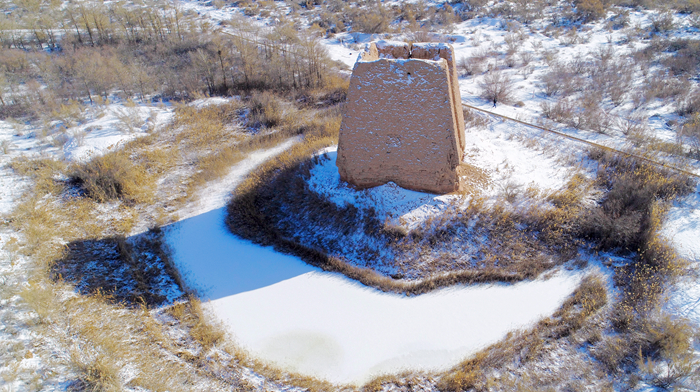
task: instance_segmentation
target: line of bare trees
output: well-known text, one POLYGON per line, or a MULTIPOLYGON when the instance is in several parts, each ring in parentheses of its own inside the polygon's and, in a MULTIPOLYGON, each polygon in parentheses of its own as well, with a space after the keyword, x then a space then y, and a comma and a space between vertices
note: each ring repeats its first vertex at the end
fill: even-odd
POLYGON ((284 23, 268 28, 254 26, 242 20, 231 20, 222 28, 213 29, 210 25, 197 19, 196 14, 187 13, 157 0, 147 0, 139 6, 126 6, 120 2, 109 5, 94 3, 76 3, 61 11, 50 8, 51 2, 37 0, 37 6, 12 9, 19 22, 8 23, 8 19, 0 20, 0 117, 15 116, 40 111, 51 111, 52 107, 68 100, 85 100, 91 102, 97 97, 105 99, 114 93, 126 98, 137 97, 143 100, 157 95, 162 98, 185 97, 200 93, 212 95, 231 94, 258 89, 283 91, 323 87, 331 78, 332 64, 315 36, 300 36, 292 26, 284 23), (42 21, 42 15, 52 15, 54 22, 42 21))

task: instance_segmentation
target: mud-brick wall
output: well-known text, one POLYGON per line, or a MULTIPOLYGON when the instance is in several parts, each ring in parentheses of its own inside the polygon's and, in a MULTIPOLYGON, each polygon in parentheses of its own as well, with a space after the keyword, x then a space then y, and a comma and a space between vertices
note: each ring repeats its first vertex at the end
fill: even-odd
POLYGON ((457 170, 462 157, 464 130, 459 93, 453 61, 448 62, 445 56, 452 60, 452 49, 449 45, 438 48, 415 47, 415 54, 425 58, 411 58, 412 47, 378 46, 372 45, 355 65, 348 92, 340 133, 337 164, 342 179, 360 188, 376 186, 392 181, 405 188, 438 193, 446 193, 459 190, 460 186, 457 170))

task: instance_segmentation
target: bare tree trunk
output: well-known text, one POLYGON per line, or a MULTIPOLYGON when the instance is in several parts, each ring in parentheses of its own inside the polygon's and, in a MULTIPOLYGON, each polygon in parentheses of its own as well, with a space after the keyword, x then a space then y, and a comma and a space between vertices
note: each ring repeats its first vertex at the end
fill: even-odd
POLYGON ((93 104, 93 101, 91 95, 89 86, 86 83, 85 85, 87 92, 87 93, 89 97, 90 103, 93 104))
POLYGON ((225 91, 227 92, 228 90, 226 82, 226 77, 225 70, 222 58, 222 51, 220 50, 217 51, 219 58, 221 67, 223 80, 223 86, 225 91))

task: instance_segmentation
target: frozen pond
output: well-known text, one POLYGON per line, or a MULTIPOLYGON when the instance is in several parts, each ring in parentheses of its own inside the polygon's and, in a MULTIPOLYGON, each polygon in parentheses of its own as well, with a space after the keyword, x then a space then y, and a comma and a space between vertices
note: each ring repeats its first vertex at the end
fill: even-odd
MULTIPOLYGON (((398 372, 405 369, 432 370, 447 369, 480 349, 503 338, 511 330, 525 327, 554 312, 579 283, 581 276, 559 274, 549 279, 509 285, 458 286, 415 297, 383 293, 356 283, 338 274, 323 272, 307 265, 295 257, 280 254, 271 249, 254 245, 229 234, 224 225, 225 210, 220 203, 204 203, 207 207, 190 217, 171 226, 166 232, 177 263, 191 282, 201 289, 210 309, 223 321, 239 344, 253 355, 289 370, 339 383, 364 383, 377 374, 398 372)), ((232 188, 255 163, 247 160, 235 167, 230 177, 235 179, 232 188)), ((217 200, 225 199, 213 192, 206 196, 217 200)))

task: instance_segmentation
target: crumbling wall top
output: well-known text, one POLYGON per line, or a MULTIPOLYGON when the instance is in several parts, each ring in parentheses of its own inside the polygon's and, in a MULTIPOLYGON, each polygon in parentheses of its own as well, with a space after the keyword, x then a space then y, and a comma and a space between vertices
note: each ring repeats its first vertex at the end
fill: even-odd
POLYGON ((394 59, 398 60, 407 59, 414 59, 438 61, 442 58, 446 60, 452 65, 454 55, 451 45, 444 43, 410 43, 399 41, 392 41, 380 40, 368 44, 364 51, 360 53, 358 60, 363 62, 374 61, 381 59, 394 59))

